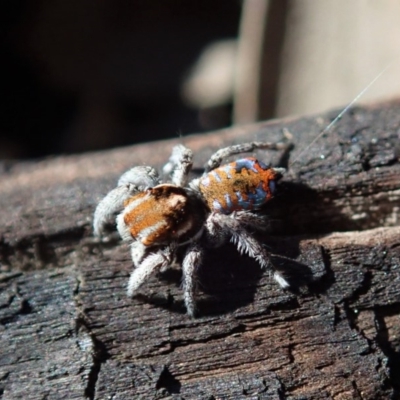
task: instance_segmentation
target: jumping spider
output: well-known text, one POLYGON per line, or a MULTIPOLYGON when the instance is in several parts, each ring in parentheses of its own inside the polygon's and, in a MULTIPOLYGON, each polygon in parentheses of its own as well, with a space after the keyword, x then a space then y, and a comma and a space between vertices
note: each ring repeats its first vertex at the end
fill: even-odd
MULTIPOLYGON (((193 152, 182 145, 175 146, 169 160, 162 171, 169 175, 171 183, 162 183, 156 170, 149 166, 136 166, 126 172, 120 177, 117 187, 108 193, 100 202, 95 210, 93 226, 95 235, 99 236, 104 235, 107 224, 117 222, 117 229, 123 240, 131 241, 131 255, 135 268, 130 277, 128 285, 128 296, 133 297, 139 288, 156 270, 165 269, 175 261, 177 247, 184 246, 184 255, 182 264, 184 299, 188 314, 193 317, 196 311, 195 300, 196 272, 202 261, 205 248, 219 246, 229 240, 234 243, 240 253, 245 253, 256 260, 264 268, 270 267, 269 255, 262 245, 252 236, 251 231, 265 229, 266 221, 262 216, 254 212, 273 197, 277 181, 281 178, 285 170, 281 168, 272 168, 252 157, 244 158, 221 166, 224 157, 260 149, 283 150, 289 148, 287 143, 252 142, 227 147, 219 150, 211 156, 201 177, 188 182, 188 177, 192 167, 193 152)), ((274 277, 281 287, 285 288, 290 285, 278 272, 274 272, 274 277)))

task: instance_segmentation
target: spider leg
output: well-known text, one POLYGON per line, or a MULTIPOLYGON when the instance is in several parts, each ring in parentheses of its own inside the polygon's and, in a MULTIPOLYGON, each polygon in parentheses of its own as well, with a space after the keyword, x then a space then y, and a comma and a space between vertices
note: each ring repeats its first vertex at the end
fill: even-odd
POLYGON ((183 276, 184 298, 185 303, 188 314, 192 317, 194 317, 196 312, 195 294, 196 290, 196 272, 198 268, 202 261, 203 255, 203 250, 197 243, 193 243, 188 249, 185 256, 182 264, 183 276))
POLYGON ((148 166, 136 166, 125 172, 119 179, 117 188, 114 189, 107 194, 100 202, 96 208, 94 215, 93 227, 95 236, 100 236, 104 234, 106 225, 115 221, 115 214, 123 210, 125 201, 134 195, 148 187, 152 187, 160 183, 157 171, 153 168, 148 166))
POLYGON ((170 175, 172 183, 178 186, 186 186, 188 182, 188 178, 193 164, 193 154, 191 150, 182 145, 178 145, 173 148, 171 156, 168 162, 164 165, 163 170, 164 174, 170 175))
POLYGON ((136 166, 125 172, 119 179, 117 186, 132 184, 138 187, 138 191, 142 191, 147 188, 157 186, 160 182, 158 173, 153 167, 147 166, 136 166))
POLYGON ((100 202, 97 206, 94 215, 93 226, 94 234, 97 236, 102 236, 105 232, 105 228, 107 224, 115 222, 115 214, 121 211, 124 207, 124 202, 134 194, 138 193, 138 187, 132 184, 127 185, 119 186, 108 193, 100 202))
POLYGON ((268 227, 268 222, 265 216, 260 215, 246 211, 235 211, 229 216, 217 213, 212 213, 206 221, 205 226, 205 233, 204 237, 208 247, 219 247, 226 242, 231 236, 229 225, 225 230, 225 221, 227 221, 230 225, 235 224, 235 226, 240 226, 241 231, 247 228, 259 231, 265 231, 268 227), (233 219, 233 222, 229 221, 233 219))
POLYGON ((216 213, 212 213, 207 219, 205 225, 205 231, 204 236, 207 246, 207 247, 216 248, 221 246, 228 241, 229 232, 225 229, 218 223, 217 224, 218 217, 216 213))
MULTIPOLYGON (((266 269, 271 267, 269 260, 269 254, 259 242, 248 232, 240 221, 235 219, 234 215, 228 215, 213 213, 209 216, 210 223, 215 224, 217 228, 214 230, 224 232, 228 231, 231 237, 231 241, 235 244, 238 250, 242 254, 246 254, 257 261, 260 264, 262 268, 266 269)), ((286 279, 277 271, 274 271, 273 277, 282 288, 286 288, 290 286, 286 279)))
POLYGON ((151 275, 156 270, 167 266, 171 263, 174 252, 170 245, 167 248, 161 249, 154 253, 150 254, 146 257, 143 260, 138 266, 132 273, 129 280, 127 293, 129 297, 133 297, 136 293, 139 288, 151 275))
POLYGON ((133 241, 131 245, 131 254, 132 260, 134 265, 137 266, 141 263, 144 258, 146 254, 146 250, 148 250, 148 248, 139 241, 133 241))
POLYGON ((244 211, 236 211, 232 214, 232 218, 236 219, 238 222, 246 227, 251 228, 258 231, 266 231, 269 227, 269 222, 266 216, 257 214, 243 210, 244 211))
POLYGON ((282 150, 286 149, 290 144, 283 142, 274 143, 270 142, 250 142, 248 143, 238 144, 223 148, 214 153, 210 158, 206 165, 205 169, 205 173, 207 173, 214 169, 219 167, 224 159, 232 155, 234 155, 247 152, 251 152, 257 149, 282 150))

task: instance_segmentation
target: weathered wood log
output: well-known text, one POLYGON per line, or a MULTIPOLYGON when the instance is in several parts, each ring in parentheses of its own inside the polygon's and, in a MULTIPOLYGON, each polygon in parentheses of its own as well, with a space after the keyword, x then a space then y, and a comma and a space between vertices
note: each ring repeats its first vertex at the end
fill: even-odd
POLYGON ((142 287, 139 298, 127 299, 125 290, 131 266, 128 244, 117 242, 100 243, 92 238, 91 223, 93 211, 99 199, 114 187, 118 176, 131 165, 148 164, 160 167, 166 160, 173 145, 181 141, 194 150, 197 176, 210 153, 222 146, 255 139, 274 141, 282 138, 282 129, 287 127, 293 135, 295 148, 286 158, 277 153, 257 153, 261 159, 283 164, 294 159, 334 116, 335 112, 320 116, 269 122, 217 132, 96 153, 4 166, 0 181, 0 286, 0 399, 130 399, 134 398, 215 399, 229 398, 242 399, 398 399, 400 388, 400 150, 400 100, 387 103, 353 109, 327 134, 306 151, 292 164, 280 185, 279 195, 264 209, 271 219, 271 233, 260 238, 272 254, 271 259, 276 267, 290 271, 295 290, 283 292, 271 279, 270 275, 247 257, 241 256, 229 245, 209 252, 199 274, 199 318, 191 319, 185 314, 180 287, 181 272, 173 268, 152 278, 142 287))

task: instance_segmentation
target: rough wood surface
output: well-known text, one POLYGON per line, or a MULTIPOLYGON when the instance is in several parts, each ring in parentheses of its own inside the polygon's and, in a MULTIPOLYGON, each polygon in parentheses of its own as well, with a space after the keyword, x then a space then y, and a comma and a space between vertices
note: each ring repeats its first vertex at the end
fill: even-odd
MULTIPOLYGON (((0 179, 0 288, 0 399, 135 399, 397 399, 400 392, 400 161, 400 101, 393 102, 354 109, 292 165, 280 186, 279 196, 265 208, 271 219, 271 233, 261 239, 271 251, 275 265, 292 271, 306 286, 294 292, 282 291, 257 264, 240 255, 229 245, 209 252, 199 275, 201 290, 199 304, 200 318, 192 320, 185 314, 180 287, 180 271, 173 269, 151 279, 141 290, 141 297, 131 300, 124 295, 131 266, 128 245, 119 242, 95 243, 91 231, 91 215, 98 200, 113 187, 119 174, 132 165, 144 163, 161 166, 178 140, 153 143, 94 154, 58 158, 29 163, 3 164, 0 179)), ((337 113, 333 112, 322 116, 270 122, 212 133, 185 137, 181 140, 195 151, 195 174, 201 173, 201 166, 215 149, 230 143, 256 139, 278 140, 284 127, 293 132, 295 148, 289 156, 291 161, 337 113)), ((261 153, 257 156, 279 163, 279 154, 261 153)))

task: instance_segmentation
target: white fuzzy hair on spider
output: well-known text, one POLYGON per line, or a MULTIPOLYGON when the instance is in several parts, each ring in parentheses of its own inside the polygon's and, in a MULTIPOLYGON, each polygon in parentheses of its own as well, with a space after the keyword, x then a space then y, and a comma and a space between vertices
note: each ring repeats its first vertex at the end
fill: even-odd
MULTIPOLYGON (((289 148, 287 143, 251 142, 227 147, 219 150, 211 156, 201 177, 190 182, 188 178, 193 164, 193 154, 191 150, 182 145, 175 146, 169 160, 162 170, 169 178, 169 183, 163 183, 155 169, 149 166, 136 166, 124 173, 120 178, 116 188, 110 191, 100 202, 95 210, 93 226, 95 236, 103 236, 106 232, 106 226, 116 222, 117 229, 122 239, 131 242, 131 253, 134 269, 128 282, 128 296, 132 297, 137 293, 140 286, 157 270, 164 270, 176 260, 177 249, 181 248, 184 253, 182 262, 184 299, 188 314, 194 317, 196 313, 196 274, 202 262, 203 256, 207 248, 220 246, 228 240, 235 244, 240 254, 246 254, 257 261, 265 269, 272 268, 269 259, 269 254, 250 232, 257 230, 264 230, 266 225, 265 218, 257 212, 266 202, 272 198, 276 189, 276 183, 282 176, 284 169, 270 167, 252 157, 243 158, 227 164, 222 164, 223 160, 230 156, 259 149, 282 150, 289 148)), ((290 286, 282 275, 274 270, 274 278, 282 288, 290 286)))

